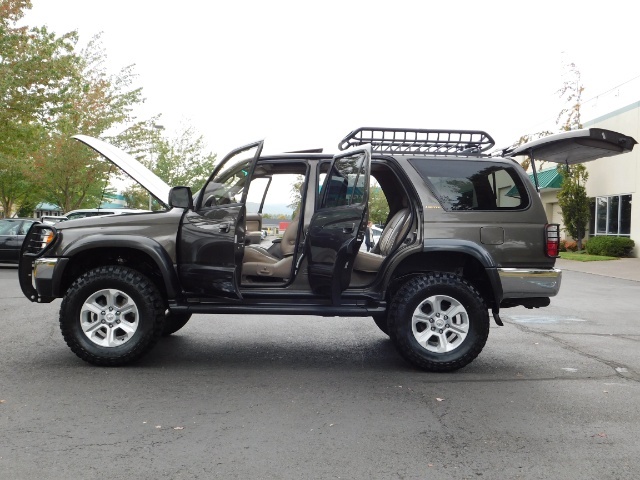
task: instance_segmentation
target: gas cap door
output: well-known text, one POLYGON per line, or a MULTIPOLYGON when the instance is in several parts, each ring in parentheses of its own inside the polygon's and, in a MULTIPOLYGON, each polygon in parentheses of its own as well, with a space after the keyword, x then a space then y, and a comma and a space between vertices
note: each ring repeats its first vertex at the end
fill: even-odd
POLYGON ((504 230, 502 227, 490 226, 482 227, 480 233, 480 239, 482 244, 491 245, 500 245, 504 243, 504 230))

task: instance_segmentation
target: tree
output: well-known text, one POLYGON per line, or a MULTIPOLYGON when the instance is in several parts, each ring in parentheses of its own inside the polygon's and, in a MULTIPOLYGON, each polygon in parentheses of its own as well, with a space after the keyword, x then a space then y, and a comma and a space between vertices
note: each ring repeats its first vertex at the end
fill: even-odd
POLYGON ((65 212, 77 208, 98 206, 108 183, 108 174, 111 170, 111 165, 103 161, 92 150, 70 138, 74 134, 80 133, 96 137, 100 136, 112 127, 134 121, 132 108, 143 101, 141 89, 132 87, 135 76, 132 66, 125 67, 115 75, 108 74, 104 68, 105 52, 100 42, 100 38, 96 35, 74 59, 74 74, 68 78, 69 84, 64 97, 66 103, 69 107, 54 116, 47 143, 34 156, 35 168, 30 179, 42 189, 44 199, 61 207, 65 212))
MULTIPOLYGON (((559 166, 559 171, 563 178, 562 186, 558 196, 559 205, 562 211, 563 222, 567 233, 576 240, 578 251, 582 250, 582 240, 585 235, 590 216, 589 199, 586 193, 585 185, 588 178, 588 173, 586 168, 582 163, 570 166, 559 166)), ((558 115, 556 122, 563 132, 582 128, 581 117, 581 100, 584 87, 581 81, 581 74, 574 63, 568 63, 565 68, 565 81, 557 93, 564 99, 565 105, 558 115)))
POLYGON ((570 236, 576 240, 578 251, 582 250, 582 240, 585 235, 589 219, 590 212, 589 207, 589 199, 587 195, 585 185, 588 178, 588 173, 586 167, 582 164, 576 164, 569 167, 568 169, 563 166, 559 166, 558 169, 563 178, 562 186, 558 196, 558 203, 561 208, 563 221, 565 229, 570 236))
MULTIPOLYGON (((213 170, 216 159, 216 154, 207 151, 204 137, 198 134, 193 127, 187 126, 180 131, 175 137, 167 139, 163 137, 155 130, 154 137, 148 150, 149 155, 141 159, 143 164, 171 186, 188 186, 194 191, 201 189, 213 170)), ((123 192, 128 205, 133 208, 148 208, 149 202, 149 196, 139 185, 132 185, 123 192)), ((155 202, 151 208, 156 209, 161 207, 155 202)))
POLYGON ((387 220, 389 213, 389 206, 386 198, 380 187, 373 180, 372 182, 369 195, 369 220, 376 224, 384 224, 387 220))
POLYGON ((44 28, 17 27, 17 23, 31 5, 30 0, 3 0, 0 5, 0 201, 6 215, 10 214, 16 205, 31 201, 36 192, 26 172, 33 171, 32 155, 47 137, 52 118, 69 107, 64 101, 70 78, 74 74, 73 64, 74 58, 73 49, 78 36, 74 31, 58 37, 44 28))
POLYGON ((291 202, 287 207, 292 210, 291 219, 295 219, 299 213, 302 200, 302 187, 306 178, 302 175, 298 175, 295 182, 291 186, 290 194, 291 202))

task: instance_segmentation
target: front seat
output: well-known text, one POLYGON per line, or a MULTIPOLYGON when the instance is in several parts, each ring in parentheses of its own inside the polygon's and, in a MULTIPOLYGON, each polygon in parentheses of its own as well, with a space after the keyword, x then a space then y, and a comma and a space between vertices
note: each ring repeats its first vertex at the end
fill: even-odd
POLYGON ((386 256, 392 252, 404 239, 409 229, 411 217, 410 209, 405 207, 394 214, 385 227, 374 250, 377 253, 362 251, 358 252, 354 262, 354 270, 369 273, 374 273, 378 271, 386 256))
POLYGON ((242 276, 250 276, 269 277, 287 279, 290 275, 293 263, 293 258, 295 251, 299 223, 299 219, 295 219, 289 225, 285 231, 280 245, 282 258, 275 257, 262 247, 255 245, 245 246, 243 261, 242 272, 242 276))

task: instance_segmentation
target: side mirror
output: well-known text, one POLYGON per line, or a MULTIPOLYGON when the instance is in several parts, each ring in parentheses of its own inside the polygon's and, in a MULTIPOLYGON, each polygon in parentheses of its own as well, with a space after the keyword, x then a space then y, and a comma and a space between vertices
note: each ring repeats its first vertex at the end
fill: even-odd
POLYGON ((192 193, 189 187, 181 186, 172 187, 169 193, 169 206, 173 208, 182 208, 193 209, 193 198, 192 193))

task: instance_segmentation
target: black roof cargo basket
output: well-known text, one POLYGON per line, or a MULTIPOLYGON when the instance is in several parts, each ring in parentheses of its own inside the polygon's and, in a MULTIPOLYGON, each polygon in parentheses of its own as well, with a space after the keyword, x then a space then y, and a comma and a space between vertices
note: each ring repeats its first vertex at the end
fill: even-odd
POLYGON ((373 152, 419 155, 443 155, 452 154, 476 156, 496 145, 493 139, 487 132, 471 130, 444 130, 422 129, 394 128, 362 127, 351 132, 340 142, 339 149, 343 150, 371 143, 373 152))

